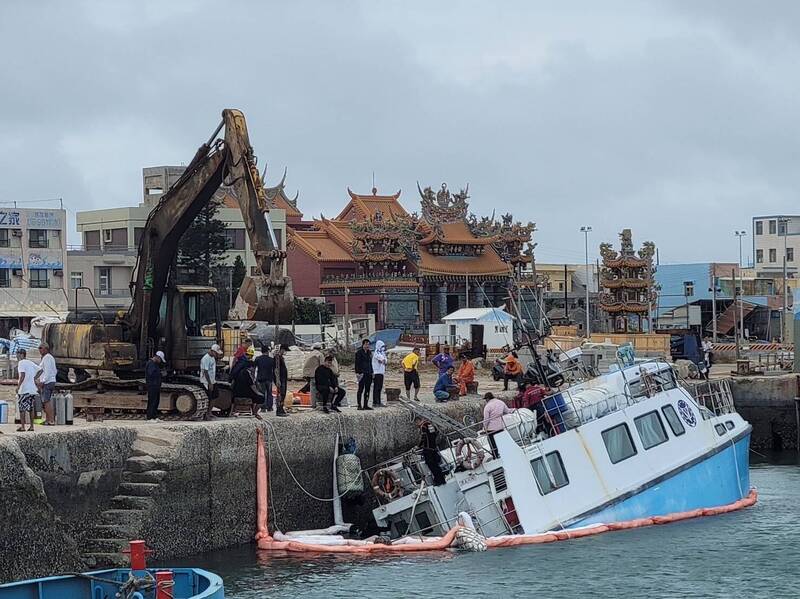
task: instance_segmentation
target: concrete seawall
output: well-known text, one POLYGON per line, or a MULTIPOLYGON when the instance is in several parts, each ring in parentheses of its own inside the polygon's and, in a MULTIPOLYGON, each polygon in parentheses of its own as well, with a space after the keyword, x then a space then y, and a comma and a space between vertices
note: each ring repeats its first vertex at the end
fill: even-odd
POLYGON ((795 398, 798 394, 798 374, 755 377, 736 377, 731 380, 731 387, 737 411, 753 425, 751 448, 773 450, 797 449, 797 428, 795 398))
MULTIPOLYGON (((207 423, 111 424, 71 431, 0 436, 0 536, 0 582, 90 568, 113 559, 129 538, 143 538, 155 552, 154 559, 168 559, 250 542, 255 534, 255 462, 257 426, 264 427, 270 459, 270 480, 274 510, 269 517, 283 530, 324 527, 332 524, 332 505, 307 496, 293 480, 283 459, 306 491, 320 498, 332 497, 332 459, 336 434, 355 438, 363 467, 369 467, 415 445, 420 437, 407 409, 394 407, 372 412, 351 412, 338 417, 320 414, 305 414, 286 419, 270 419, 273 428, 250 419, 207 423)), ((460 420, 467 414, 477 415, 483 404, 478 399, 448 404, 444 411, 460 420)), ((346 521, 369 521, 369 506, 345 505, 346 521)))

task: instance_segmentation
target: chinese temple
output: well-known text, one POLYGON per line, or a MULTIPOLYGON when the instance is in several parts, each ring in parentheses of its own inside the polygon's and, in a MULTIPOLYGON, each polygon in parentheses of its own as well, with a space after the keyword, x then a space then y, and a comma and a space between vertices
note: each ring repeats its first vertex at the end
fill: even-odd
MULTIPOLYGON (((379 328, 421 329, 460 308, 498 306, 504 303, 508 278, 523 270, 532 259, 532 252, 523 250, 531 240, 533 224, 514 223, 511 215, 505 215, 499 223, 492 217, 481 218, 469 213, 468 188, 453 194, 444 183, 438 190, 419 188, 421 211, 410 213, 399 203, 401 192, 381 196, 374 187, 371 194, 359 194, 348 189, 349 200, 335 218, 320 217, 311 221, 291 220, 287 211, 288 251, 288 269, 297 297, 321 297, 340 314, 374 314, 379 328)), ((276 207, 288 200, 277 194, 276 207)), ((298 213, 297 204, 289 202, 298 213)))
POLYGON ((638 252, 634 250, 631 229, 624 229, 620 234, 620 252, 613 250, 610 242, 599 245, 602 258, 601 279, 602 292, 599 299, 599 307, 607 316, 607 330, 616 333, 643 332, 657 298, 654 283, 653 257, 655 253, 655 244, 646 241, 638 252))

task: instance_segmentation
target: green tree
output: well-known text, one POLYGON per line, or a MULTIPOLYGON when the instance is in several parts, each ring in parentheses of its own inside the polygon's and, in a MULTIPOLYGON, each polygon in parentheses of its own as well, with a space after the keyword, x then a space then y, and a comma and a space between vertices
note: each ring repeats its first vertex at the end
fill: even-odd
POLYGON ((212 274, 217 266, 221 264, 225 253, 230 247, 230 242, 226 234, 226 224, 216 217, 222 201, 212 199, 195 218, 180 240, 177 263, 179 281, 189 284, 208 285, 212 283, 212 274))
POLYGON ((320 318, 323 324, 330 324, 332 321, 332 313, 328 304, 311 299, 294 298, 294 313, 295 323, 300 324, 320 324, 320 318))
POLYGON ((234 262, 231 282, 234 297, 237 295, 240 288, 246 275, 246 269, 245 264, 241 256, 237 255, 234 262))

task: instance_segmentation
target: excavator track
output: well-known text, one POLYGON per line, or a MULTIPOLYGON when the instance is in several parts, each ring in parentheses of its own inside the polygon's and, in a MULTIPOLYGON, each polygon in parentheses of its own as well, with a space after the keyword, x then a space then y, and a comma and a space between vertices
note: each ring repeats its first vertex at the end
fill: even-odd
MULTIPOLYGON (((96 409, 103 408, 103 419, 144 419, 146 402, 145 385, 145 379, 122 379, 112 376, 105 375, 90 378, 78 383, 61 383, 57 385, 58 390, 71 392, 76 410, 96 409), (133 406, 134 402, 141 405, 133 406)), ((164 382, 161 386, 161 397, 158 418, 164 420, 190 420, 203 419, 209 408, 209 398, 203 386, 187 383, 164 382)))

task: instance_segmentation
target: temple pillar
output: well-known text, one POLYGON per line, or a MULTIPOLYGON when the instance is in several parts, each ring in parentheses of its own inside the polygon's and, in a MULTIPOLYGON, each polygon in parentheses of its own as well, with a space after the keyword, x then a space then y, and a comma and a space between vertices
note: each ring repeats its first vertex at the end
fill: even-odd
POLYGON ((437 309, 436 320, 440 320, 447 315, 447 285, 443 284, 438 286, 437 293, 437 309))

